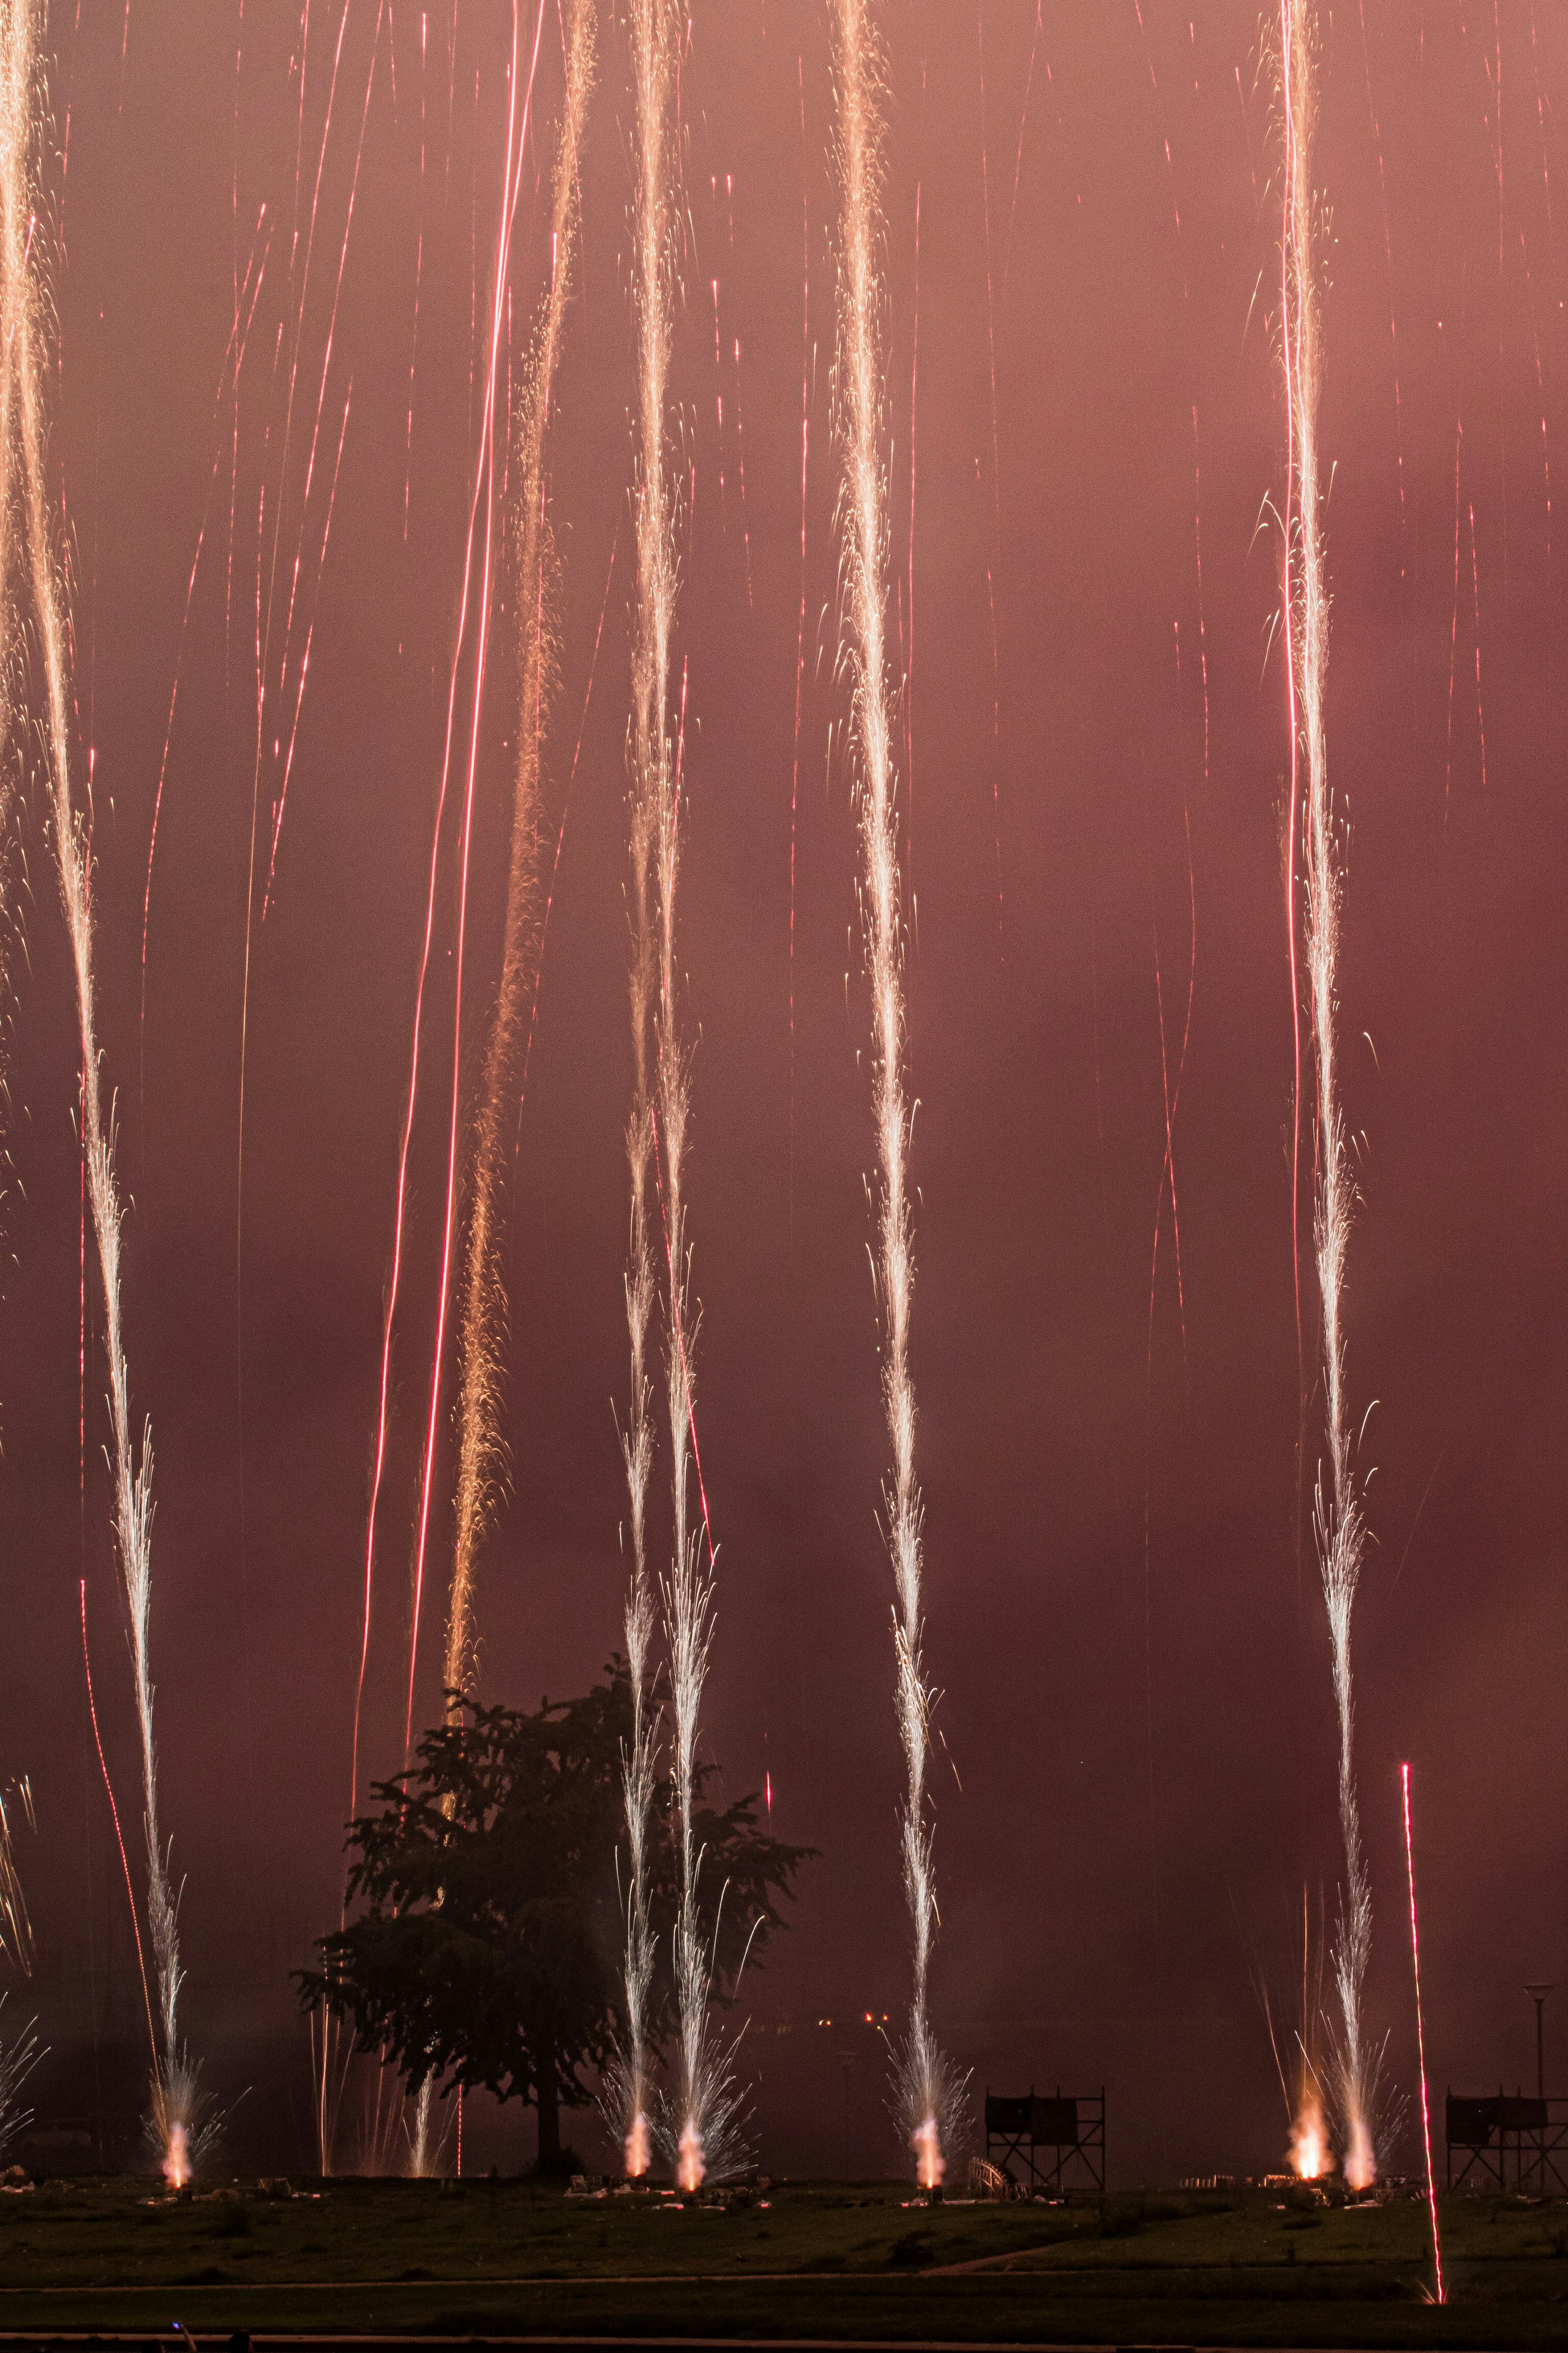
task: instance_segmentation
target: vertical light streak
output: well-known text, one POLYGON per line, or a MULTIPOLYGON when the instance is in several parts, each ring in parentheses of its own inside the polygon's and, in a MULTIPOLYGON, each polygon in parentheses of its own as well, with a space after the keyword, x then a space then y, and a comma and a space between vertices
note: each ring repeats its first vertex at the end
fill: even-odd
POLYGON ((596 668, 619 545, 620 528, 618 524, 612 546, 601 609, 590 659, 588 679, 580 723, 568 777, 539 930, 538 947, 531 999, 529 1027, 522 1059, 518 1097, 518 1149, 520 1145, 521 1114, 526 1094, 532 1047, 537 1031, 544 954, 555 889, 558 883, 565 834, 596 673, 596 668))
POLYGON ((873 1113, 878 1152, 876 1280, 883 1334, 883 1393, 894 1466, 883 1496, 895 1586, 896 1713, 908 1772, 900 1843, 914 1947, 910 2025, 898 2066, 903 2120, 923 2186, 935 2188, 943 2175, 942 2130, 961 2088, 935 2042, 927 2014, 929 1965, 936 1922, 931 1831, 924 1801, 931 1699, 921 1663, 921 1504, 914 1467, 916 1413, 909 1352, 913 1261, 907 1163, 912 1110, 905 1087, 904 938, 898 850, 894 698, 886 638, 888 531, 882 435, 884 410, 882 336, 885 297, 878 265, 885 162, 885 70, 873 0, 836 0, 834 53, 841 207, 838 298, 837 427, 844 471, 841 565, 845 664, 848 674, 864 870, 859 889, 873 1016, 873 1113))
POLYGON ((669 2113, 679 2181, 693 2190, 711 2169, 734 2110, 727 2074, 709 2022, 709 1967, 696 1899, 700 1864, 693 1831, 695 1744, 713 1629, 713 1556, 690 1516, 690 1485, 695 1465, 693 1368, 695 1322, 689 1311, 690 1260, 686 1230, 685 1155, 690 1107, 689 1057, 679 1018, 676 951, 685 684, 677 732, 670 727, 670 644, 678 582, 676 475, 671 466, 667 421, 679 220, 679 77, 684 25, 681 8, 668 0, 635 0, 629 16, 635 105, 633 236, 639 385, 637 617, 633 657, 634 867, 639 934, 635 951, 657 1062, 647 1153, 659 1186, 668 1271, 665 1379, 673 1524, 671 1567, 660 1588, 671 1687, 671 1768, 679 1851, 680 1887, 671 1942, 677 2007, 678 2064, 669 2113))
POLYGON ((472 1610, 475 1563, 507 1456, 500 1415, 506 1303, 500 1234, 511 1101, 525 1039, 531 965, 536 969, 542 926, 538 867, 540 761, 554 664, 554 559, 549 523, 545 459, 551 399, 570 299, 579 208, 579 159, 584 116, 593 74, 594 0, 575 0, 570 13, 563 109, 553 168, 552 226, 553 265, 524 380, 519 444, 520 487, 515 512, 517 604, 522 635, 513 809, 500 982, 487 1044, 474 1126, 474 1155, 463 1286, 454 1565, 443 1685, 448 1694, 468 1691, 473 1672, 472 1610))
POLYGON ((804 666, 804 636, 806 607, 807 511, 809 445, 810 338, 810 222, 806 132, 804 100, 804 57, 797 57, 797 90, 802 142, 802 305, 801 509, 799 586, 791 781, 788 963, 789 1065, 789 1210, 792 1263, 794 1241, 796 1103, 795 956, 798 797, 804 666))
MULTIPOLYGON (((1318 421, 1321 356, 1311 163, 1316 120, 1317 20, 1310 0, 1279 0, 1279 67, 1284 166, 1281 252, 1282 338, 1293 497, 1286 509, 1285 622, 1289 669, 1294 819, 1300 753, 1305 760, 1306 963, 1317 1080, 1314 1248, 1321 1315, 1327 1479, 1321 1463, 1314 1486, 1313 1524, 1329 1625, 1338 1725, 1338 1804, 1345 1862, 1332 1962, 1340 2013, 1336 2068, 1346 2182, 1359 2190, 1375 2179, 1368 2059, 1363 2031, 1362 1994, 1370 1946, 1371 1908, 1354 1773, 1351 1630, 1364 1544, 1362 1500, 1344 1398, 1343 1277, 1353 1198, 1340 1101, 1336 1050, 1337 976, 1342 870, 1327 763, 1324 698, 1329 641, 1329 603, 1324 573, 1318 421)), ((1290 871, 1292 955, 1295 947, 1293 859, 1290 871)))
MULTIPOLYGON (((657 992, 662 971, 656 924, 673 911, 674 843, 664 836, 674 805, 668 712, 671 628, 676 591, 675 484, 666 444, 666 406, 677 230, 675 138, 680 14, 673 0, 632 0, 630 35, 634 102, 633 284, 637 344, 638 394, 635 496, 637 566, 632 671, 629 818, 632 937, 630 1007, 634 1055, 634 1098, 626 1140, 631 1185, 631 1228, 626 1292, 630 1357, 630 1396, 622 1447, 628 1491, 631 1561, 625 1624, 634 1721, 624 1771, 629 1875, 625 1971, 627 2023, 617 2088, 627 2174, 637 2179, 651 2163, 652 2056, 648 2009, 655 1947, 648 1909, 648 1848, 657 1732, 648 1691, 654 1604, 647 1562, 647 1506, 654 1449, 647 1335, 656 1287, 650 1193, 657 1118, 652 1068, 657 992)), ((682 1537, 685 1534, 684 1429, 672 1474, 682 1537)), ((663 1045, 663 998, 658 998, 659 1050, 663 1045)), ((679 1052, 668 1082, 679 1089, 679 1052)), ((661 1099, 668 1082, 661 1068, 658 1081, 661 1099)))
MULTIPOLYGON (((175 665, 153 801, 143 902, 140 1027, 144 1054, 147 961, 151 899, 158 831, 195 592, 211 513, 212 499, 221 473, 223 452, 221 442, 216 448, 185 593, 175 665)), ((237 286, 233 323, 214 404, 214 427, 219 426, 231 369, 237 416, 244 358, 262 286, 270 238, 265 204, 261 208, 243 287, 237 286), (247 296, 248 307, 241 311, 247 296)), ((230 548, 232 561, 232 513, 230 548)))
POLYGON ((1415 2005, 1423 2138, 1434 2253, 1436 2302, 1446 2303, 1434 2169, 1422 2008, 1415 1883, 1414 1862, 1409 1762, 1401 1764, 1404 1834, 1406 1851, 1412 1953, 1415 2005))
POLYGON ((106 1119, 98 1036, 85 826, 74 805, 70 772, 68 588, 46 489, 45 332, 49 306, 32 173, 36 107, 43 97, 37 45, 42 18, 41 0, 0 0, 0 261, 7 335, 4 396, 5 459, 10 465, 13 426, 20 444, 22 509, 45 695, 43 738, 51 821, 76 987, 88 1190, 104 1297, 111 1425, 115 1536, 129 1611, 133 1680, 141 1738, 150 1933, 156 1971, 162 2051, 153 2080, 153 2116, 170 2179, 184 2179, 195 2074, 178 2038, 178 1997, 182 1981, 175 1902, 159 1828, 150 1648, 152 1473, 150 1428, 144 1423, 139 1450, 132 1422, 130 1375, 123 1333, 121 1274, 122 1209, 115 1165, 112 1119, 106 1119))
MULTIPOLYGON (((993 676, 992 775, 998 918, 998 944, 1005 962, 1005 942, 1002 848, 1000 838, 1000 681, 994 575, 1000 561, 999 462, 987 121, 984 45, 984 0, 976 0, 977 70, 979 90, 984 262, 986 297, 987 354, 992 474, 991 527, 986 562, 987 607, 993 676)), ((912 533, 911 529, 911 597, 912 601, 912 533)))
POLYGON ((425 1568, 432 1504, 456 1222, 467 913, 473 818, 494 579, 494 542, 497 527, 497 396, 510 271, 510 237, 525 166, 527 139, 546 2, 539 0, 526 84, 522 89, 523 0, 513 0, 506 146, 479 456, 465 556, 464 589, 451 670, 439 806, 445 799, 456 729, 456 706, 468 606, 477 570, 478 586, 473 683, 460 831, 447 1165, 437 1323, 415 1556, 405 1719, 405 1757, 410 1754, 425 1568), (484 512, 483 551, 475 557, 480 504, 484 512))
POLYGON ((159 2074, 160 2056, 136 1901, 130 1871, 128 1853, 100 1731, 88 1644, 85 1579, 79 1579, 79 1589, 85 1679, 94 1744, 110 1807, 127 1896, 145 2007, 154 2082, 159 2074))

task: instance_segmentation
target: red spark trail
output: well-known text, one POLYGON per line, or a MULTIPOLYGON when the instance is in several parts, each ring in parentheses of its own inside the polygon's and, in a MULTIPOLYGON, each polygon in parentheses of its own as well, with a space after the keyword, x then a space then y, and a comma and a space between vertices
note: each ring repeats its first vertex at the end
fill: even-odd
MULTIPOLYGON (((351 0, 344 0, 334 51, 300 275, 279 457, 278 498, 268 570, 265 630, 262 624, 262 544, 265 529, 265 481, 260 491, 258 520, 256 644, 257 675, 256 739, 247 884, 247 912, 242 977, 236 1184, 237 1408, 239 1424, 239 1477, 242 1560, 244 1537, 244 1482, 243 1227, 249 989, 256 907, 255 888, 260 776, 266 738, 265 716, 284 502, 299 368, 321 192, 351 0)), ((347 212, 336 277, 311 442, 311 465, 325 396, 328 371, 385 8, 385 0, 378 0, 347 212)), ((290 287, 299 247, 299 193, 309 48, 309 4, 307 0, 301 22, 300 116, 297 132, 295 218, 289 261, 290 287)), ((280 319, 274 360, 274 383, 282 349, 283 322, 280 319)), ((302 502, 300 531, 303 533, 305 515, 302 502)), ((357 1702, 355 1791, 357 1797, 357 1702)), ((284 671, 289 659, 285 636, 284 671)))
MULTIPOLYGON (((285 626, 283 652, 279 670, 279 689, 281 693, 289 670, 296 603, 302 565, 304 526, 311 491, 343 279, 354 214, 384 8, 379 8, 343 228, 322 356, 314 418, 300 505, 300 540, 296 548, 285 626)), ((265 922, 275 871, 277 850, 286 802, 294 737, 291 733, 289 757, 276 809, 267 884, 264 890, 262 917, 265 922)), ((337 480, 335 463, 320 553, 314 567, 318 595, 326 558, 337 480)), ((303 697, 304 670, 302 665, 294 720, 296 733, 303 697)), ((349 401, 345 398, 343 432, 346 436, 349 401)), ((336 463, 341 464, 343 439, 340 436, 336 463)), ((324 158, 329 124, 323 132, 322 162, 324 158)), ((302 331, 304 297, 302 289, 300 318, 302 331)), ((270 638, 271 612, 269 604, 268 627, 270 638)), ((306 259, 306 281, 309 274, 309 246, 306 259)), ((286 459, 288 436, 286 427, 284 448, 286 459)), ((289 404, 292 407, 293 391, 291 380, 289 404)), ((298 364, 298 335, 294 361, 298 364)), ((274 574, 277 541, 274 537, 274 574)))
POLYGON ((154 2083, 161 2080, 160 2058, 153 2015, 136 1903, 119 1814, 100 1733, 91 1675, 88 1642, 85 1578, 79 1580, 80 1617, 85 1677, 93 1736, 113 1824, 127 1894, 152 2046, 154 2083))
POLYGON ((524 153, 545 13, 545 0, 539 0, 527 84, 518 113, 523 0, 513 0, 507 142, 480 447, 468 525, 463 602, 453 655, 441 798, 445 797, 454 730, 458 681, 480 496, 485 500, 485 526, 460 851, 447 1176, 439 1293, 415 1567, 405 1725, 405 1755, 410 1749, 423 1585, 431 1505, 450 1284, 450 1265, 456 1211, 461 1069, 461 1035, 467 903, 482 703, 491 607, 493 543, 496 520, 496 397, 509 279, 511 231, 522 181, 524 153))
POLYGON ((1415 2001, 1423 2132, 1435 2264, 1436 2300, 1440 2306, 1446 2302, 1440 2244, 1425 2055, 1410 1794, 1410 1766, 1406 1761, 1401 1767, 1404 1828, 1407 1862, 1412 1951, 1415 2001))

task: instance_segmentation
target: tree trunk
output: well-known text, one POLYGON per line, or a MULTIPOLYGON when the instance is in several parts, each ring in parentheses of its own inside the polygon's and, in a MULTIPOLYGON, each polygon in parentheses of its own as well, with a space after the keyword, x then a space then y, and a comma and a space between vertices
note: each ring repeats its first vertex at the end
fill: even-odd
POLYGON ((538 2127, 538 2161, 541 2171, 549 2171, 558 2163, 561 2152, 559 2092, 552 2055, 540 2070, 537 2089, 538 2127))

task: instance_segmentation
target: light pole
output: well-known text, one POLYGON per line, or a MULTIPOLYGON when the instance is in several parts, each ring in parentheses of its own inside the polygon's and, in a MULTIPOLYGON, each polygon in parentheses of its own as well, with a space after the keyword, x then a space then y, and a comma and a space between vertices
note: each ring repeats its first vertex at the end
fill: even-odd
POLYGON ((1543 2025, 1542 2017, 1544 2000, 1554 1989, 1552 1983, 1536 1982, 1527 1985, 1525 1989, 1536 2007, 1538 2098, 1544 2100, 1543 2025))

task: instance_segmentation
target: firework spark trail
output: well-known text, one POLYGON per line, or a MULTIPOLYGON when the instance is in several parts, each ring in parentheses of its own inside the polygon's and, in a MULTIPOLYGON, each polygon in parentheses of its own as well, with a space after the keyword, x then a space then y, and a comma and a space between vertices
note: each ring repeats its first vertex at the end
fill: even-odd
POLYGON ((1468 506, 1468 533, 1471 559, 1472 612, 1474 632, 1474 666, 1480 770, 1480 789, 1484 797, 1487 790, 1486 748, 1481 668, 1481 646, 1478 556, 1474 507, 1472 501, 1468 506))
POLYGON ((540 759, 553 671, 553 556, 549 528, 545 458, 551 399, 570 298, 579 210, 579 160, 584 118, 592 79, 595 19, 593 0, 574 0, 570 13, 563 111, 554 164, 552 212, 552 269, 525 378, 520 441, 520 487, 516 512, 518 604, 523 625, 517 762, 500 982, 487 1046, 474 1125, 474 1155, 459 1347, 455 1554, 445 1665, 445 1689, 450 1694, 468 1690, 473 1671, 472 1595, 475 1562, 507 1456, 500 1418, 505 1293, 500 1239, 510 1099, 516 1085, 529 1002, 529 970, 537 964, 542 934, 538 867, 540 759))
MULTIPOLYGON (((353 160, 342 235, 340 245, 326 334, 324 339, 310 440, 300 501, 300 540, 294 552, 285 623, 283 650, 279 665, 278 686, 280 695, 286 688, 294 636, 295 614, 303 567, 303 536, 313 481, 343 280, 359 187, 359 179, 385 7, 378 7, 353 160)), ((289 775, 309 654, 309 636, 297 695, 293 727, 279 798, 275 807, 267 882, 263 894, 262 921, 268 911, 289 775)), ((330 538, 337 475, 335 465, 319 551, 313 569, 318 596, 330 538)), ((324 125, 311 216, 310 242, 314 237, 316 205, 320 198, 321 180, 331 128, 331 101, 324 125)), ((294 378, 299 364, 299 335, 297 332, 289 388, 289 415, 291 418, 294 397, 294 378)), ((305 290, 308 287, 310 246, 308 241, 299 324, 302 331, 305 290)), ((272 556, 273 575, 276 578, 278 536, 275 531, 272 556)), ((288 454, 289 428, 286 421, 283 447, 285 461, 288 454)), ((273 626, 269 588, 268 613, 268 641, 273 626)), ((345 398, 343 431, 346 435, 348 403, 345 398)), ((341 463, 342 441, 340 438, 337 462, 341 463)), ((278 521, 281 519, 281 478, 278 521)), ((264 747, 262 739, 258 737, 258 758, 264 747)), ((275 760, 279 746, 274 743, 275 760)))
POLYGON ((1460 489, 1462 451, 1462 418, 1457 418, 1456 432, 1454 569, 1451 638, 1450 675, 1447 707, 1447 755, 1445 786, 1445 821, 1451 794, 1455 696, 1457 673, 1457 643, 1459 583, 1459 543, 1461 508, 1460 489))
MULTIPOLYGON (((635 0, 629 16, 635 106, 633 239, 638 358, 637 595, 633 659, 632 846, 635 943, 632 988, 638 1109, 647 1137, 633 1142, 634 1233, 627 1309, 633 1326, 633 1419, 627 1433, 628 1482, 634 1483, 634 1449, 643 1446, 643 1484, 652 1434, 645 1434, 647 1387, 642 1358, 654 1275, 646 1177, 662 1138, 661 1202, 667 1240, 666 1389, 674 1528, 670 1574, 660 1584, 671 1677, 673 1779, 679 1836, 681 1883, 673 1939, 679 2059, 669 2122, 682 2186, 698 2187, 734 2113, 726 2072, 708 2019, 709 1966, 696 1904, 700 1862, 691 1831, 695 1742, 712 1630, 712 1564, 690 1522, 693 1321, 689 1313, 684 1158, 689 1108, 689 1067, 677 1003, 676 913, 680 850, 680 752, 669 728, 670 643, 679 571, 676 549, 677 479, 670 463, 667 414, 679 217, 679 112, 683 16, 672 0, 635 0), (654 1096, 649 1096, 647 1060, 650 1042, 658 1058, 654 1096)), ((636 1618, 648 1615, 644 1532, 634 1524, 633 1593, 627 1609, 628 1648, 636 1618)), ((646 2025, 640 2010, 627 2037, 627 2086, 646 2090, 646 2025)), ((646 1894, 634 1887, 628 1918, 627 1987, 630 2011, 638 1910, 646 1911, 646 1894)), ((642 1695, 634 1696, 634 1755, 628 1765, 628 1833, 642 1730, 642 1695)), ((627 2116, 628 2166, 643 2108, 627 2116)))
POLYGON ((426 109, 427 44, 427 14, 422 10, 420 19, 420 153, 418 216, 405 448, 405 475, 403 535, 405 547, 408 540, 412 471, 412 445, 416 376, 418 351, 418 330, 425 220, 426 160, 426 109))
POLYGON ((1410 1789, 1410 1765, 1405 1761, 1401 1766, 1404 1835, 1406 1849, 1412 1956, 1417 2031, 1417 2044, 1424 2147, 1434 2253, 1436 2302, 1446 2303, 1433 2160, 1419 1968, 1419 1953, 1410 1789))
POLYGON ((49 300, 37 253, 31 164, 41 9, 38 0, 5 0, 0 8, 0 261, 15 372, 15 419, 20 444, 23 510, 37 638, 45 675, 44 744, 53 830, 76 986, 89 1197, 104 1294, 111 1422, 115 1535, 129 1611, 134 1686, 141 1737, 150 1927, 163 2042, 153 2085, 154 2116, 170 2179, 182 2179, 195 2082, 178 2033, 178 1998, 182 1981, 175 1902, 159 1828, 150 1651, 152 1462, 150 1429, 144 1424, 139 1451, 133 1432, 121 1306, 121 1265, 122 1211, 114 1161, 112 1119, 106 1120, 99 1049, 84 826, 73 804, 69 761, 68 591, 46 489, 45 336, 49 300))
POLYGON ((963 2087, 933 2040, 927 2013, 929 1964, 937 1918, 925 1787, 931 1700, 921 1661, 921 1505, 914 1468, 915 1400, 908 1355, 913 1265, 907 1163, 912 1110, 905 1088, 904 947, 898 851, 893 703, 885 624, 888 535, 883 455, 882 322, 885 301, 878 269, 885 158, 885 70, 872 0, 837 0, 834 30, 837 161, 841 183, 837 409, 845 480, 841 502, 844 655, 852 690, 852 723, 865 866, 860 897, 873 1009, 873 1111, 878 1146, 877 1284, 884 1336, 883 1389, 894 1468, 885 1493, 886 1531, 895 1579, 896 1712, 908 1774, 901 1832, 902 1869, 912 1924, 913 1973, 910 2023, 898 2070, 904 2124, 925 2186, 940 2184, 944 2164, 941 2141, 963 2087))
POLYGON ((100 1735, 94 1694, 88 1642, 85 1578, 79 1582, 79 1600, 85 1679, 93 1738, 110 1808, 127 1894, 149 2031, 154 2081, 161 2063, 138 1913, 126 1846, 100 1735))
POLYGON ((1345 1864, 1332 1963, 1340 2012, 1336 2063, 1346 2180, 1357 2189, 1374 2179, 1369 2056, 1363 2039, 1362 1996, 1371 1937, 1371 1907, 1354 1776, 1351 1628, 1364 1544, 1363 1505, 1344 1398, 1343 1275, 1353 1198, 1339 1092, 1336 1050, 1337 973, 1342 875, 1327 766, 1324 700, 1330 617, 1321 536, 1321 491, 1317 435, 1321 357, 1312 165, 1316 112, 1316 24, 1310 0, 1280 0, 1279 63, 1285 161, 1282 229, 1282 346, 1287 391, 1293 500, 1288 502, 1284 613, 1290 681, 1293 777, 1300 748, 1305 758, 1306 955, 1317 1081, 1314 1243, 1321 1317, 1328 1478, 1320 1468, 1314 1489, 1313 1523, 1330 1630, 1339 1733, 1338 1799, 1345 1864))
MULTIPOLYGON (((141 1030, 144 1058, 147 958, 151 896, 161 810, 195 592, 210 518, 212 499, 222 470, 223 452, 221 445, 216 453, 186 588, 164 736, 154 794, 144 895, 142 943, 141 1030)), ((237 294, 233 324, 221 371, 213 411, 215 427, 221 416, 232 368, 237 410, 238 389, 244 357, 260 294, 271 234, 262 206, 243 286, 237 294), (248 310, 240 308, 248 294, 248 310)), ((232 551, 232 509, 230 543, 232 551)))
POLYGON ((800 565, 792 756, 788 953, 789 1071, 789 1210, 792 1261, 795 1220, 796 1039, 795 1028, 795 952, 798 797, 807 576, 807 509, 810 400, 810 216, 806 132, 804 99, 804 57, 797 57, 797 90, 802 145, 802 257, 803 277, 802 320, 801 482, 800 565))
POLYGON ((480 732, 494 579, 494 542, 498 525, 497 471, 498 388, 509 283, 511 233, 521 187, 546 1, 538 0, 526 87, 522 86, 523 0, 513 0, 511 53, 508 80, 507 139, 478 466, 467 541, 463 596, 453 654, 438 810, 445 799, 455 735, 457 695, 470 587, 478 570, 478 602, 472 694, 460 833, 447 1164, 438 1296, 413 1580, 405 1727, 405 1756, 410 1753, 425 1567, 432 1504, 457 1206, 467 908, 480 732), (484 512, 483 547, 476 564, 475 550, 481 501, 484 512))
MULTIPOLYGON (((0 1948, 25 1977, 32 1977, 36 1957, 35 1939, 5 1794, 0 1791, 0 1948)), ((36 1836, 37 1823, 29 1779, 25 1777, 12 1787, 11 1794, 29 1831, 36 1836)))
POLYGON ((629 991, 634 1058, 634 1100, 626 1134, 630 1182, 630 1231, 626 1288, 631 1389, 621 1445, 627 1482, 631 1556, 625 1622, 633 1720, 623 1775, 628 1862, 625 1980, 627 2021, 616 2086, 626 2173, 639 2179, 652 2162, 652 2060, 648 2010, 655 1943, 649 1919, 647 1880, 657 1730, 648 1685, 655 1608, 647 1567, 647 1509, 654 1445, 647 1352, 656 1283, 649 1194, 655 1113, 650 1072, 650 1029, 655 986, 654 853, 662 772, 669 758, 666 718, 676 556, 663 412, 670 340, 669 305, 676 229, 665 145, 679 26, 668 0, 637 0, 631 21, 636 130, 633 232, 640 427, 635 494, 636 569, 629 813, 632 949, 629 991))

